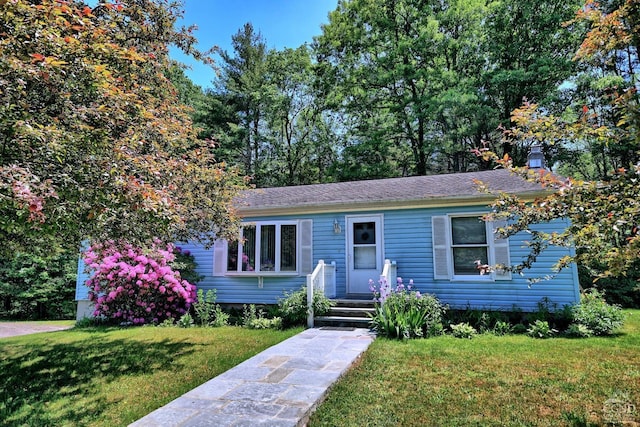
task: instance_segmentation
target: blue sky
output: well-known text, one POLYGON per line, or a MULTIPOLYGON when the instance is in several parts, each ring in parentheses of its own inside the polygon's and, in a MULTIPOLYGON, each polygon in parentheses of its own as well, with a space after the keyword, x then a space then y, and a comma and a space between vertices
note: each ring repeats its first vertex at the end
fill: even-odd
MULTIPOLYGON (((328 22, 328 13, 337 7, 337 0, 184 0, 184 17, 180 24, 187 26, 193 24, 197 25, 198 29, 195 34, 199 42, 198 47, 206 51, 215 45, 231 53, 231 37, 247 22, 251 22, 256 30, 260 32, 265 40, 268 48, 282 49, 286 47, 295 48, 306 42, 311 42, 314 36, 321 35, 321 24, 328 22)), ((192 70, 186 70, 187 75, 197 84, 203 87, 210 87, 214 76, 213 70, 172 50, 174 58, 190 66, 192 70)))

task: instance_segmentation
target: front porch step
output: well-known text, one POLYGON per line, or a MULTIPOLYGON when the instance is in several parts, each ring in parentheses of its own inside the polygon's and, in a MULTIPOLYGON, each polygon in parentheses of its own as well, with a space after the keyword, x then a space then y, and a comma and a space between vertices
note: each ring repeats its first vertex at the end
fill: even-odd
POLYGON ((355 327, 368 328, 370 323, 371 317, 368 315, 374 313, 374 302, 371 300, 334 299, 335 306, 331 307, 330 312, 324 316, 315 316, 314 321, 315 326, 351 327, 355 327))
POLYGON ((355 317, 333 316, 316 316, 314 319, 314 323, 315 327, 331 326, 334 327, 350 327, 365 328, 369 328, 371 319, 368 317, 355 317))
POLYGON ((335 307, 343 307, 364 308, 374 308, 375 304, 372 298, 366 299, 347 299, 341 298, 343 299, 335 299, 331 300, 335 303, 335 307))

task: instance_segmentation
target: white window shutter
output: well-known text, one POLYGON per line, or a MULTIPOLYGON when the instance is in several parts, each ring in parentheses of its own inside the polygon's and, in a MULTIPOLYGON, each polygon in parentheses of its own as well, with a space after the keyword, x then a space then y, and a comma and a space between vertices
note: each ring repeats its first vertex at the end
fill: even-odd
MULTIPOLYGON (((499 234, 495 231, 499 228, 503 228, 507 225, 506 221, 496 221, 490 223, 494 238, 493 243, 494 263, 510 267, 510 257, 509 238, 501 238, 499 234)), ((513 279, 511 271, 497 269, 494 273, 495 280, 506 281, 513 279)))
POLYGON ((447 216, 432 216, 432 235, 433 257, 433 261, 434 279, 439 280, 450 280, 450 263, 449 226, 449 222, 447 216))
POLYGON ((214 249, 213 272, 213 276, 224 276, 226 272, 227 267, 228 245, 227 241, 222 239, 217 239, 214 243, 214 249))
POLYGON ((307 220, 302 220, 299 222, 300 232, 299 230, 300 240, 299 238, 300 246, 299 252, 300 256, 300 274, 303 275, 310 274, 313 270, 314 267, 313 262, 313 221, 309 219, 307 220))

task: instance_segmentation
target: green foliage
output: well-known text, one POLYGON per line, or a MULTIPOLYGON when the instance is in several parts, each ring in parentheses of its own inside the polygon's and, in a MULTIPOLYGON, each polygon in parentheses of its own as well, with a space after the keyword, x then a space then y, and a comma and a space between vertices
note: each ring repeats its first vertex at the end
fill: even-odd
POLYGON ((529 313, 525 316, 525 322, 531 324, 538 320, 548 322, 554 329, 561 330, 565 329, 572 321, 572 307, 568 305, 559 308, 557 304, 553 302, 548 298, 544 297, 538 302, 536 311, 529 313))
POLYGON ((503 321, 497 321, 491 331, 494 335, 499 336, 505 335, 509 334, 513 332, 513 327, 509 322, 503 321))
POLYGON ((458 323, 460 324, 449 325, 452 331, 452 335, 457 338, 471 339, 477 335, 478 333, 474 327, 467 323, 458 323))
POLYGON ((593 336, 593 332, 586 326, 582 324, 573 323, 566 329, 565 334, 571 337, 583 338, 587 338, 593 336))
POLYGON ((109 324, 104 318, 94 317, 84 317, 76 322, 74 326, 76 328, 88 328, 106 326, 109 324))
POLYGON ((242 314, 242 325, 247 326, 253 321, 257 319, 258 317, 262 317, 262 310, 258 311, 254 303, 248 305, 244 304, 242 314))
MULTIPOLYGON (((278 305, 279 313, 285 327, 297 325, 302 325, 306 324, 308 311, 307 302, 307 290, 305 285, 300 290, 291 292, 285 292, 284 297, 278 299, 278 305)), ((315 315, 323 315, 328 313, 334 303, 324 295, 314 291, 313 300, 313 309, 315 315)))
POLYGON ((638 342, 640 335, 640 310, 625 310, 630 314, 623 333, 606 339, 565 339, 535 340, 525 336, 511 335, 498 337, 487 335, 469 340, 454 340, 448 336, 406 341, 377 339, 368 348, 365 357, 334 386, 324 402, 311 416, 309 426, 490 426, 585 427, 625 425, 619 417, 612 423, 614 406, 631 426, 638 418, 637 406, 640 399, 640 391, 634 369, 640 365, 638 342))
MULTIPOLYGON (((528 102, 511 112, 512 128, 505 132, 511 142, 525 145, 538 144, 560 151, 588 151, 590 155, 585 161, 585 167, 573 174, 575 178, 565 178, 546 171, 532 171, 513 168, 513 159, 501 154, 485 152, 482 156, 543 184, 550 191, 548 195, 526 203, 513 195, 501 194, 493 205, 494 213, 487 218, 514 220, 505 233, 509 236, 521 231, 533 232, 529 242, 530 254, 515 270, 520 271, 531 266, 546 249, 553 246, 576 248, 575 255, 562 256, 554 267, 558 271, 574 263, 590 269, 590 275, 602 278, 638 277, 638 251, 640 247, 640 189, 638 182, 640 174, 640 115, 638 109, 640 99, 636 84, 639 67, 638 61, 628 61, 626 55, 640 47, 637 36, 640 13, 633 0, 610 3, 587 2, 567 25, 584 26, 587 30, 575 56, 584 72, 573 79, 575 87, 558 114, 548 102, 540 105, 528 102), (532 224, 562 220, 568 224, 564 232, 548 234, 532 231, 532 224)), ((622 287, 627 288, 629 284, 622 281, 622 287)))
MULTIPOLYGON (((506 325, 510 325, 521 320, 522 313, 518 312, 488 311, 473 309, 468 309, 464 310, 450 310, 445 313, 445 323, 451 325, 461 323, 468 323, 480 333, 495 333, 497 327, 500 331, 506 325)), ((502 333, 496 333, 496 335, 502 335, 502 333)))
POLYGON ((166 76, 175 64, 170 58, 168 46, 174 46, 188 54, 203 58, 195 48, 196 41, 188 28, 176 29, 176 23, 182 15, 181 2, 161 1, 135 1, 119 4, 100 2, 92 9, 83 2, 38 1, 19 0, 0 3, 0 122, 0 237, 2 258, 14 252, 46 252, 60 244, 76 252, 81 240, 100 241, 124 239, 139 246, 149 245, 155 236, 164 241, 199 240, 210 244, 217 237, 235 236, 239 220, 228 207, 240 188, 244 187, 243 180, 234 169, 216 161, 210 141, 198 140, 186 106, 179 102, 175 88, 166 76))
POLYGON ((206 295, 203 289, 198 289, 197 294, 197 299, 192 305, 197 322, 202 326, 208 326, 215 318, 215 314, 217 291, 214 289, 207 290, 206 295))
POLYGON ((250 329, 282 329, 283 325, 281 317, 268 318, 264 317, 259 317, 252 320, 247 323, 246 327, 250 329))
POLYGON ((226 326, 229 324, 230 314, 226 313, 219 305, 216 305, 214 312, 214 320, 209 324, 214 327, 219 327, 226 326))
POLYGON ((581 296, 580 303, 575 305, 572 310, 572 314, 573 322, 586 328, 597 336, 611 334, 623 326, 625 318, 624 313, 620 307, 615 305, 611 305, 606 302, 604 296, 601 292, 594 288, 584 292, 581 296))
POLYGON ((554 100, 557 96, 557 86, 569 77, 577 66, 570 59, 580 43, 579 32, 561 25, 573 17, 581 0, 566 1, 561 4, 554 0, 485 2, 476 0, 433 2, 370 0, 340 2, 315 42, 321 93, 333 109, 348 119, 342 124, 347 136, 337 167, 340 180, 471 170, 493 166, 471 155, 471 150, 489 146, 524 157, 527 151, 502 141, 496 129, 509 123, 510 112, 522 102, 523 97, 554 100))
POLYGON ((27 319, 68 319, 74 317, 75 307, 74 300, 78 258, 77 254, 63 251, 45 255, 40 255, 29 253, 15 253, 0 261, 0 318, 27 319))
POLYGON ((557 332, 557 330, 550 328, 549 322, 541 320, 535 320, 529 327, 527 330, 527 334, 531 337, 544 339, 553 337, 557 332))
MULTIPOLYGON (((195 258, 189 250, 184 250, 179 246, 175 246, 173 253, 175 257, 169 264, 173 270, 179 271, 182 279, 185 280, 194 285, 201 281, 204 277, 196 272, 197 264, 195 258)), ((214 295, 214 301, 215 299, 215 293, 214 295)))
POLYGON ((194 324, 194 320, 190 313, 185 313, 177 320, 176 325, 181 328, 189 328, 193 326, 194 324))
POLYGON ((406 339, 415 338, 426 338, 442 334, 443 330, 442 318, 446 310, 434 296, 427 294, 421 294, 416 291, 412 291, 405 287, 399 278, 399 284, 395 290, 389 288, 385 283, 381 283, 380 296, 377 301, 371 323, 371 327, 379 334, 385 337, 406 339))
MULTIPOLYGON (((640 308, 640 260, 631 263, 626 270, 624 274, 610 277, 598 277, 606 270, 606 266, 597 260, 590 260, 588 265, 579 265, 578 269, 581 287, 584 289, 596 288, 602 291, 607 302, 611 304, 617 304, 624 308, 640 308)), ((582 260, 583 263, 588 261, 582 260)))
POLYGON ((176 326, 176 324, 175 319, 171 318, 167 318, 156 326, 161 327, 172 327, 176 326))
POLYGON ((192 306, 195 316, 195 320, 202 326, 207 326, 218 327, 227 325, 229 322, 230 315, 223 310, 220 305, 216 304, 217 292, 215 289, 210 289, 205 293, 203 289, 198 289, 197 294, 197 300, 192 306))

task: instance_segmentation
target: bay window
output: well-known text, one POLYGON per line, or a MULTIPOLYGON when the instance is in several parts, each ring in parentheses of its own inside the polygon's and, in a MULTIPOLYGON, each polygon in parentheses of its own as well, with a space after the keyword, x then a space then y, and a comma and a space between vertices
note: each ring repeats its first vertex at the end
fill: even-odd
POLYGON ((253 222, 242 226, 239 240, 228 244, 227 257, 227 272, 261 273, 270 272, 297 272, 298 247, 297 234, 298 226, 297 222, 253 222))

